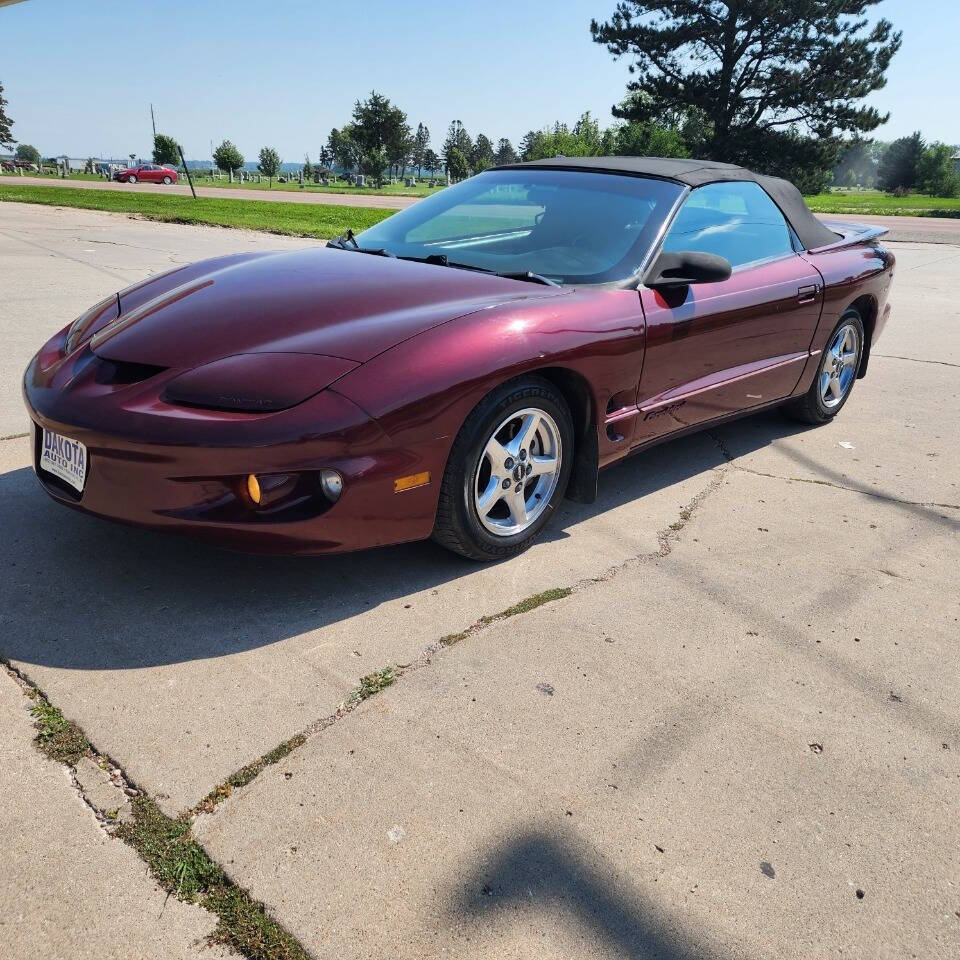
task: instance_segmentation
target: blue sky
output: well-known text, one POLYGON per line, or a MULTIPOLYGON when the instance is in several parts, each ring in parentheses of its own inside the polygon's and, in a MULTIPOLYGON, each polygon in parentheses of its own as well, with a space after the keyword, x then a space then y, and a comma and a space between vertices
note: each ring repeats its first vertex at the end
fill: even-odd
MULTIPOLYGON (((584 109, 610 123, 610 106, 622 97, 628 77, 626 61, 616 61, 589 37, 590 17, 608 18, 616 0, 487 0, 483 3, 363 0, 354 19, 345 14, 350 3, 244 0, 174 3, 158 0, 76 2, 72 0, 28 0, 0 8, 0 73, 18 141, 35 144, 44 155, 147 155, 151 145, 149 103, 154 102, 158 130, 178 136, 192 159, 208 157, 210 140, 232 139, 249 160, 266 144, 275 147, 286 161, 299 161, 307 151, 313 158, 332 127, 347 120, 354 100, 375 87, 405 108, 412 123, 426 122, 438 148, 450 119, 461 119, 470 133, 518 141, 525 131, 562 119, 572 123, 584 109)), ((904 45, 888 73, 888 85, 871 102, 893 116, 875 135, 887 140, 920 129, 928 139, 960 144, 960 85, 957 70, 960 5, 956 0, 885 0, 876 10, 904 31, 904 45)))

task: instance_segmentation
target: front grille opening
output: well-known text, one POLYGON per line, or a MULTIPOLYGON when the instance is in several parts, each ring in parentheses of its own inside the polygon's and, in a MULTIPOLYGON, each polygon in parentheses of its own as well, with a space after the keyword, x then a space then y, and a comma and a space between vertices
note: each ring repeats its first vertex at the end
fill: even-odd
POLYGON ((95 381, 102 385, 129 385, 142 382, 165 371, 166 367, 134 362, 112 360, 101 358, 95 374, 95 381))

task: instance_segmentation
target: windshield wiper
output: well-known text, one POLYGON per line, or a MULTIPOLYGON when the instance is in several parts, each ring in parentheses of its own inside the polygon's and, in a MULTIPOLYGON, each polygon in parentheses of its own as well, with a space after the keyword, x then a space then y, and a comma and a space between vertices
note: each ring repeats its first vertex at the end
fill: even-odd
POLYGON ((508 272, 500 273, 496 273, 497 276, 505 278, 531 282, 536 283, 553 286, 560 286, 560 284, 553 280, 540 274, 529 271, 512 273, 508 272))
POLYGON ((339 249, 358 252, 372 255, 396 258, 396 254, 384 248, 364 248, 359 245, 352 230, 348 228, 345 234, 335 237, 327 242, 327 246, 339 249))
POLYGON ((500 272, 480 266, 449 260, 445 254, 431 254, 425 257, 403 256, 401 259, 479 272, 505 278, 553 286, 561 286, 556 281, 539 274, 530 271, 514 272, 500 272))

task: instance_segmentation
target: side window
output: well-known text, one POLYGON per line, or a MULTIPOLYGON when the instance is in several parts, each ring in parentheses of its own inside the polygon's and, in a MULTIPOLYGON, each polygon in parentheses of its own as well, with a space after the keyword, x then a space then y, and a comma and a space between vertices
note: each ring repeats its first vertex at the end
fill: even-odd
POLYGON ((677 215, 664 241, 663 249, 670 252, 691 251, 717 254, 728 260, 734 268, 762 260, 788 255, 794 252, 791 232, 781 212, 759 184, 751 182, 726 182, 706 185, 692 192, 677 215))

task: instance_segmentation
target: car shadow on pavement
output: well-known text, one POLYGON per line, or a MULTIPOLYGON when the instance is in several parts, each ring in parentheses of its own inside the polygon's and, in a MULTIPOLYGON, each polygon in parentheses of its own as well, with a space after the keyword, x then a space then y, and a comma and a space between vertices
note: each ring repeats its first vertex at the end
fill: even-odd
POLYGON ((718 954, 705 943, 688 933, 676 919, 663 916, 637 888, 630 875, 615 867, 578 836, 555 837, 535 827, 486 851, 475 874, 459 880, 448 896, 452 924, 461 930, 465 921, 473 921, 483 928, 476 934, 482 942, 494 919, 526 929, 534 940, 541 943, 545 927, 576 928, 576 941, 587 949, 578 953, 627 960, 705 960, 718 954))
MULTIPOLYGON (((46 498, 29 468, 0 473, 0 564, 5 572, 0 584, 0 654, 21 662, 68 669, 131 669, 224 656, 263 646, 355 616, 384 603, 476 574, 479 567, 427 541, 336 556, 308 558, 268 557, 231 553, 188 539, 120 526, 63 508, 46 498), (143 629, 150 622, 171 625, 167 630, 143 629)), ((725 461, 716 443, 703 433, 661 445, 603 471, 597 502, 587 505, 565 502, 554 522, 547 540, 574 536, 576 526, 608 511, 716 468, 725 461)), ((737 442, 744 450, 802 430, 777 416, 764 420, 760 430, 752 418, 726 428, 743 432, 737 442)))

